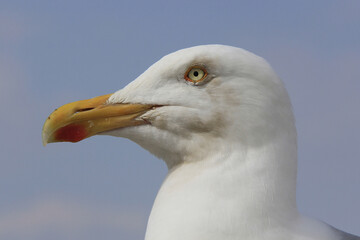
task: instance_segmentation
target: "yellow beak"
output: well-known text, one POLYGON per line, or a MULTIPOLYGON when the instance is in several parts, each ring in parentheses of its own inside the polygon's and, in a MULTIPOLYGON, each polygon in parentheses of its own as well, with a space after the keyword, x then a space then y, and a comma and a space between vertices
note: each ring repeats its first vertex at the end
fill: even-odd
POLYGON ((119 128, 139 125, 148 123, 142 120, 137 120, 136 118, 154 107, 154 105, 132 104, 108 104, 107 101, 112 94, 108 94, 90 99, 75 102, 64 105, 54 111, 47 119, 43 127, 42 136, 43 145, 54 142, 77 142, 99 133, 119 128))

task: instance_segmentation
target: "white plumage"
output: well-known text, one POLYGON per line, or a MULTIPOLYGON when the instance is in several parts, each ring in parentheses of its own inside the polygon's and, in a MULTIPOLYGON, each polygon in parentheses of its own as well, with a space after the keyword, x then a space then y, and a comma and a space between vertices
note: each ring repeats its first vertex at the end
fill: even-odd
POLYGON ((270 240, 289 239, 340 239, 345 236, 323 223, 303 217, 298 212, 296 206, 296 179, 297 157, 296 132, 289 98, 282 83, 265 60, 247 51, 233 47, 217 45, 206 45, 180 50, 161 59, 126 87, 110 97, 109 103, 146 103, 166 106, 146 113, 142 117, 152 124, 112 131, 108 134, 129 138, 165 161, 170 170, 157 196, 149 221, 145 240, 202 240, 266 239, 270 240), (197 87, 184 81, 184 73, 191 65, 202 65, 209 71, 210 79, 197 87))
MULTIPOLYGON (((145 240, 152 240, 319 240, 360 239, 360 238, 337 230, 324 223, 304 217, 298 212, 296 204, 297 141, 294 119, 288 94, 281 81, 265 60, 247 51, 234 47, 218 45, 206 45, 181 50, 166 56, 153 65, 135 80, 123 89, 110 96, 107 101, 107 106, 118 106, 125 103, 156 106, 137 117, 139 122, 147 123, 138 126, 124 127, 102 133, 131 139, 166 162, 169 172, 156 198, 149 220, 145 240), (193 67, 208 74, 205 78, 195 83, 187 80, 186 74, 193 67)), ((46 123, 44 134, 45 144, 52 136, 51 123, 46 123)), ((85 136, 68 137, 67 132, 57 138, 77 141, 85 136)), ((74 113, 81 117, 81 112, 94 109, 86 107, 74 113)))

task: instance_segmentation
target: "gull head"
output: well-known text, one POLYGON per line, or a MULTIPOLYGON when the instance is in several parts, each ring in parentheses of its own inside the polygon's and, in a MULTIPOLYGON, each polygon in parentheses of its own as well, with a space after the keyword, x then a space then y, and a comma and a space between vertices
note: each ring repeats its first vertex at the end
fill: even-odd
POLYGON ((137 143, 158 157, 165 160, 169 167, 188 161, 199 161, 227 146, 260 147, 286 135, 296 135, 290 101, 286 91, 282 83, 270 66, 264 59, 242 49, 223 45, 203 45, 180 50, 170 54, 164 57, 150 67, 142 74, 124 88, 112 94, 102 96, 65 105, 50 115, 44 126, 43 133, 43 144, 50 142, 68 141, 75 142, 97 134, 109 135, 127 138, 137 143))

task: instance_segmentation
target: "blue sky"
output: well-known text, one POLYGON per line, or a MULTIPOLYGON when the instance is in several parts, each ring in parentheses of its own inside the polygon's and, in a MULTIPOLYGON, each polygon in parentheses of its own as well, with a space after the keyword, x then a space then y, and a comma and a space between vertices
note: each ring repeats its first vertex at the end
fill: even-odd
POLYGON ((114 92, 123 87, 164 55, 179 49, 201 44, 218 43, 245 48, 267 59, 284 81, 291 97, 297 122, 299 141, 298 207, 303 213, 320 219, 344 230, 360 235, 360 173, 359 123, 360 81, 360 2, 356 0, 332 1, 147 1, 5 1, 0 1, 0 105, 2 112, 0 120, 0 239, 55 239, 143 239, 147 218, 157 191, 166 173, 166 165, 129 140, 103 136, 97 136, 76 144, 62 143, 48 145, 45 149, 41 144, 41 129, 45 119, 55 108, 68 102, 114 92))

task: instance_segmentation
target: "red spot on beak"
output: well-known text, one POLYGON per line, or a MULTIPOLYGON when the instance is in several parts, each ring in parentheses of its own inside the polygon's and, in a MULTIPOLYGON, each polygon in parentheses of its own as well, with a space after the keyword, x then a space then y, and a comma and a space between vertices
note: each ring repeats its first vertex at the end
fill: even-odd
POLYGON ((84 126, 81 125, 71 124, 69 125, 68 125, 58 129, 55 133, 55 139, 58 141, 77 142, 82 140, 87 137, 87 132, 84 126))

